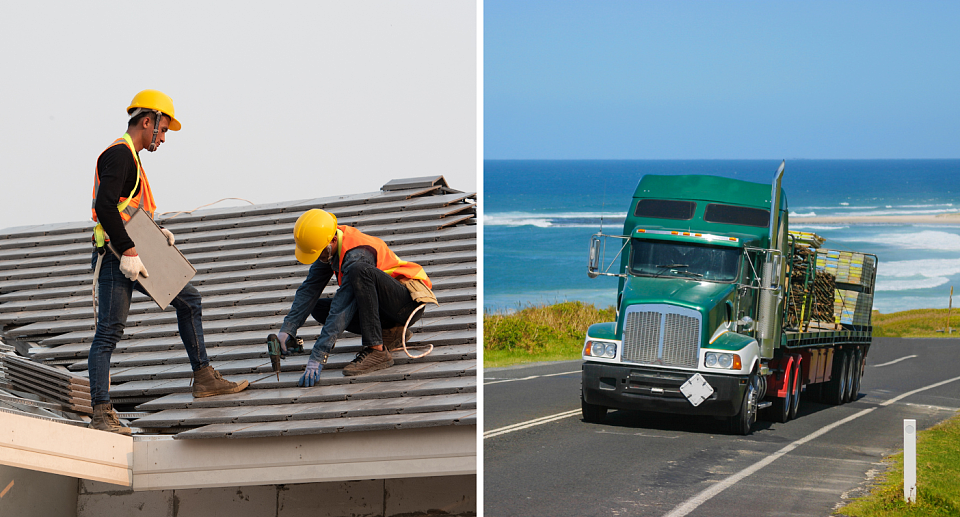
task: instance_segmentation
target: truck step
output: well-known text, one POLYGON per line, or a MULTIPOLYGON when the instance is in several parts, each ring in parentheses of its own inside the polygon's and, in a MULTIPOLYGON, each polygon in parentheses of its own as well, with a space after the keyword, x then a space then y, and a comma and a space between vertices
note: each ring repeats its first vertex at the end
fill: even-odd
POLYGON ((757 407, 758 411, 769 407, 773 405, 771 401, 762 401, 758 403, 757 407))

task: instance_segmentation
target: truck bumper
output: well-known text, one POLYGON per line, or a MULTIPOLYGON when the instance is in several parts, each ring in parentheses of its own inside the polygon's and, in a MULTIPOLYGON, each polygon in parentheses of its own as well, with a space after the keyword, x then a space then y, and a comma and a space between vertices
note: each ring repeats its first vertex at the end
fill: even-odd
POLYGON ((615 365, 585 362, 582 368, 582 391, 584 399, 587 403, 615 409, 639 410, 692 415, 731 416, 738 414, 748 380, 748 375, 738 376, 708 374, 700 373, 715 391, 698 406, 693 406, 680 391, 680 386, 695 373, 665 370, 651 367, 615 365))

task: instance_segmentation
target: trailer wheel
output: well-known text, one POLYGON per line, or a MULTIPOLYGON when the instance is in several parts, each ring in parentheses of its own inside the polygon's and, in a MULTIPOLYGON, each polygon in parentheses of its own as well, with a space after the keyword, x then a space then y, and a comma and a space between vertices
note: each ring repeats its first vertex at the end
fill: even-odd
POLYGON ((728 423, 733 434, 740 435, 746 435, 750 434, 753 424, 756 422, 759 391, 759 381, 755 372, 749 378, 746 390, 744 395, 739 414, 729 418, 728 423))
POLYGON ((789 418, 792 419, 796 418, 798 412, 800 397, 802 390, 802 381, 801 377, 802 373, 799 362, 796 362, 793 371, 793 379, 792 402, 789 413, 789 418))
POLYGON ((848 353, 848 361, 846 377, 847 377, 846 388, 844 394, 844 403, 849 402, 855 399, 856 392, 854 390, 856 380, 857 360, 858 354, 856 350, 850 350, 848 353))
POLYGON ((849 370, 850 360, 849 354, 844 351, 840 351, 834 358, 831 380, 823 386, 823 391, 824 401, 833 405, 839 405, 845 402, 844 396, 847 391, 847 375, 849 370))
POLYGON ((858 350, 856 353, 856 357, 854 375, 854 382, 851 400, 853 401, 857 400, 860 389, 865 360, 865 356, 864 351, 858 350))
POLYGON ((589 423, 601 423, 605 417, 607 412, 607 408, 602 406, 586 403, 581 393, 581 408, 583 420, 589 423))

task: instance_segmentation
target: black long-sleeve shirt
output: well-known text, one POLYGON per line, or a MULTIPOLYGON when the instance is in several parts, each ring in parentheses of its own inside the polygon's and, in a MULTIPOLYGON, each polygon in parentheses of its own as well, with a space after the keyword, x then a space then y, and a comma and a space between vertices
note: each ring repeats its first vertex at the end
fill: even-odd
POLYGON ((98 158, 97 167, 100 183, 94 206, 99 221, 116 251, 121 254, 128 249, 134 247, 134 243, 125 230, 123 221, 117 209, 120 197, 128 197, 136 184, 137 189, 133 196, 139 194, 141 186, 137 184, 137 164, 129 148, 125 145, 115 145, 104 151, 98 158))

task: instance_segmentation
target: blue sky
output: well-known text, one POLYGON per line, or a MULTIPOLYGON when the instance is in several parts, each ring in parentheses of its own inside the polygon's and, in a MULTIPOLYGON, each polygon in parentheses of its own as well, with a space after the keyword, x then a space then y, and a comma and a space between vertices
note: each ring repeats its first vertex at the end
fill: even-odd
POLYGON ((486 0, 484 4, 484 154, 486 159, 557 159, 960 158, 960 2, 665 2, 611 1, 597 2, 486 0))

